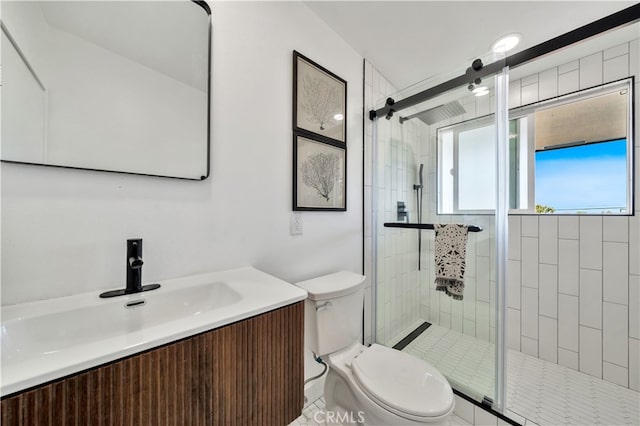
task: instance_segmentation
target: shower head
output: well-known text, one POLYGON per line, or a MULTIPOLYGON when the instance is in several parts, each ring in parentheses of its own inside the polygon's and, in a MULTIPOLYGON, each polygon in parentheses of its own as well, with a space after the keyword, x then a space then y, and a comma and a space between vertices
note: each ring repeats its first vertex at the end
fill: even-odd
POLYGON ((454 101, 449 103, 438 106, 409 116, 400 118, 400 123, 413 118, 418 118, 426 124, 431 125, 439 122, 466 113, 466 111, 459 101, 454 101))

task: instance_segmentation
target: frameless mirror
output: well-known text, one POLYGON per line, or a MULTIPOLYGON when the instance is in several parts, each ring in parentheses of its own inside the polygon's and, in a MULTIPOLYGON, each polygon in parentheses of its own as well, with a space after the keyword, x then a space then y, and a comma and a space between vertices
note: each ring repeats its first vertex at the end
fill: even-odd
POLYGON ((203 1, 2 1, 2 113, 2 143, 0 153, 2 161, 200 180, 209 176, 209 118, 211 23, 209 6, 203 1))

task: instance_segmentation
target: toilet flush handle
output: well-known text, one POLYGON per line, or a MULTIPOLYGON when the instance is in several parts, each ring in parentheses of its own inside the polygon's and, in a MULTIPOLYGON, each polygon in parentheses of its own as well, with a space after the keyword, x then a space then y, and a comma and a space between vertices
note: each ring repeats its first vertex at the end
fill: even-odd
POLYGON ((332 305, 331 301, 328 301, 320 305, 317 305, 316 307, 316 311, 319 311, 328 309, 332 307, 332 305))

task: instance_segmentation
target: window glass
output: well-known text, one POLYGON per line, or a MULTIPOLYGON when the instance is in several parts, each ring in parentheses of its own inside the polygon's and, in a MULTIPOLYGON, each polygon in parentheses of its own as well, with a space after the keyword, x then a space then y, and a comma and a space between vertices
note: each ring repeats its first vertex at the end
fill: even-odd
MULTIPOLYGON (((521 213, 594 214, 631 214, 632 179, 630 126, 631 108, 631 78, 510 111, 509 134, 509 207, 521 213)), ((438 179, 439 183, 438 214, 487 213, 495 208, 495 125, 488 116, 476 119, 438 129, 438 179)))
POLYGON ((490 210, 495 208, 496 163, 495 158, 495 125, 489 125, 458 133, 458 168, 458 210, 490 210))
POLYGON ((584 214, 588 213, 599 214, 626 213, 627 205, 626 181, 627 177, 627 143, 626 138, 614 141, 585 144, 554 149, 537 151, 535 155, 535 165, 536 209, 538 213, 566 213, 584 214))

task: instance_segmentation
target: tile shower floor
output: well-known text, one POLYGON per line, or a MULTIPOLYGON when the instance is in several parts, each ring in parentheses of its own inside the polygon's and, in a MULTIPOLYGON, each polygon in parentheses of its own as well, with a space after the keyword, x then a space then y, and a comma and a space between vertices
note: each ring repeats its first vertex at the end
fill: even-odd
MULTIPOLYGON (((509 349, 507 356, 507 408, 532 422, 542 425, 640 425, 640 393, 608 382, 580 372, 509 349)), ((485 389, 493 395, 494 344, 433 324, 403 350, 426 360, 454 382, 464 383, 473 389, 485 389)))
MULTIPOLYGON (((304 425, 309 426, 315 426, 324 425, 324 416, 316 413, 325 411, 325 403, 324 398, 320 398, 312 404, 305 408, 301 416, 288 425, 291 426, 300 426, 304 425)), ((449 419, 448 426, 468 426, 471 424, 456 415, 452 415, 449 419)))

